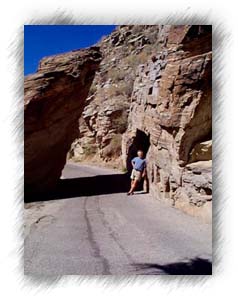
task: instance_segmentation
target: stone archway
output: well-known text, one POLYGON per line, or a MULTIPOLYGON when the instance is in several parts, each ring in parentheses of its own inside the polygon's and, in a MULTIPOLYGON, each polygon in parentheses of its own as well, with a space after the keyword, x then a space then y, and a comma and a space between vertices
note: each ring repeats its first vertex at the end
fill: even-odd
MULTIPOLYGON (((136 155, 137 157, 137 151, 141 149, 144 153, 145 158, 146 156, 150 146, 150 135, 139 129, 137 129, 134 135, 129 139, 129 143, 127 143, 126 156, 124 153, 124 163, 126 166, 128 177, 131 173, 132 169, 131 161, 136 155)), ((143 190, 149 192, 149 184, 148 179, 146 176, 140 183, 137 189, 140 190, 145 189, 143 190)))
POLYGON ((137 129, 135 135, 131 140, 131 143, 128 148, 127 152, 126 165, 127 171, 129 172, 132 170, 131 161, 136 155, 137 157, 137 151, 139 150, 143 150, 145 157, 147 153, 150 146, 150 136, 145 133, 144 131, 137 129))
POLYGON ((88 93, 96 71, 99 67, 101 60, 101 54, 98 47, 92 47, 88 49, 73 51, 63 54, 44 58, 39 65, 38 70, 35 74, 25 77, 24 84, 24 157, 25 163, 24 176, 25 202, 27 197, 33 197, 42 193, 48 193, 54 188, 60 176, 66 161, 66 156, 72 143, 78 134, 78 120, 83 110, 88 93))

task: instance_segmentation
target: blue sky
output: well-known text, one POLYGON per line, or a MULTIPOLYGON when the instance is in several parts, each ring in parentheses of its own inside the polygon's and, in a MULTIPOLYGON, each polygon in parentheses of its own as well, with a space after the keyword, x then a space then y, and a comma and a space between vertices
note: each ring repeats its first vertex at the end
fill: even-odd
POLYGON ((65 52, 70 51, 74 49, 78 49, 88 47, 98 42, 103 35, 108 35, 115 29, 116 25, 24 25, 24 75, 27 75, 36 72, 39 60, 45 56, 52 55, 65 52))

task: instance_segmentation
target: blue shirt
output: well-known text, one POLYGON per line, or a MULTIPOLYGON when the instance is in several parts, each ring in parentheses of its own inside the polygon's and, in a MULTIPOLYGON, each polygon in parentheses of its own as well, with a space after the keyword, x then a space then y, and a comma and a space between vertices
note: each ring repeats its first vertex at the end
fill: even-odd
POLYGON ((136 157, 132 159, 132 163, 134 167, 134 169, 135 169, 142 172, 146 166, 146 159, 142 159, 138 157, 136 157))

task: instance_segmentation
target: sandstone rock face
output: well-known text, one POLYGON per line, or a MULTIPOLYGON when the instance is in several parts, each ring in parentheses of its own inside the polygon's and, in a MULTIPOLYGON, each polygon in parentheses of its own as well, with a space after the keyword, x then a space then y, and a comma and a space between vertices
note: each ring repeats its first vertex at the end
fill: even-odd
POLYGON ((139 66, 137 72, 131 99, 130 112, 128 118, 128 128, 123 136, 122 153, 124 164, 128 166, 128 160, 136 149, 141 148, 147 153, 150 190, 155 197, 162 199, 183 210, 194 215, 202 215, 206 221, 211 220, 211 171, 212 105, 212 49, 211 26, 161 26, 159 36, 161 50, 146 63, 139 66))
POLYGON ((174 205, 178 208, 195 216, 198 216, 202 218, 206 221, 211 221, 212 215, 212 160, 206 161, 199 161, 189 164, 187 164, 183 171, 181 179, 181 185, 177 189, 174 195, 174 205))
POLYGON ((60 176, 66 160, 66 155, 72 142, 78 135, 78 120, 83 110, 88 93, 96 71, 98 69, 101 59, 99 48, 93 47, 88 49, 75 51, 59 55, 44 58, 40 63, 37 73, 26 77, 24 81, 24 109, 25 159, 25 195, 35 195, 42 192, 46 192, 53 188, 60 176))
POLYGON ((157 198, 195 216, 200 216, 206 221, 211 221, 212 189, 212 35, 210 26, 162 26, 129 26, 120 26, 110 35, 98 43, 102 57, 97 46, 84 51, 75 51, 65 54, 43 59, 36 74, 26 77, 25 82, 25 185, 27 194, 50 190, 54 186, 61 174, 68 152, 68 158, 78 161, 104 162, 119 168, 122 160, 125 167, 130 171, 130 161, 139 148, 145 151, 148 162, 149 191, 157 198))
POLYGON ((151 26, 147 25, 139 26, 127 25, 125 26, 118 26, 116 30, 97 44, 100 48, 103 55, 103 59, 101 63, 100 70, 96 73, 85 108, 79 123, 79 138, 73 142, 68 158, 78 161, 85 161, 100 162, 119 167, 121 165, 121 142, 122 134, 127 128, 127 122, 130 104, 130 99, 136 74, 137 65, 147 61, 153 52, 157 53, 160 46, 159 35, 161 26, 151 26))

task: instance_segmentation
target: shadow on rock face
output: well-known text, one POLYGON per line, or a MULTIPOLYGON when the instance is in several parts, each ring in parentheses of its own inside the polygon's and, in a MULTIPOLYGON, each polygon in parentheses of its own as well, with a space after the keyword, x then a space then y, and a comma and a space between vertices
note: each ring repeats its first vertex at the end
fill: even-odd
POLYGON ((133 264, 133 267, 135 267, 136 274, 145 275, 212 275, 212 264, 210 260, 197 257, 183 262, 172 263, 165 265, 155 264, 145 263, 137 264, 133 264))

